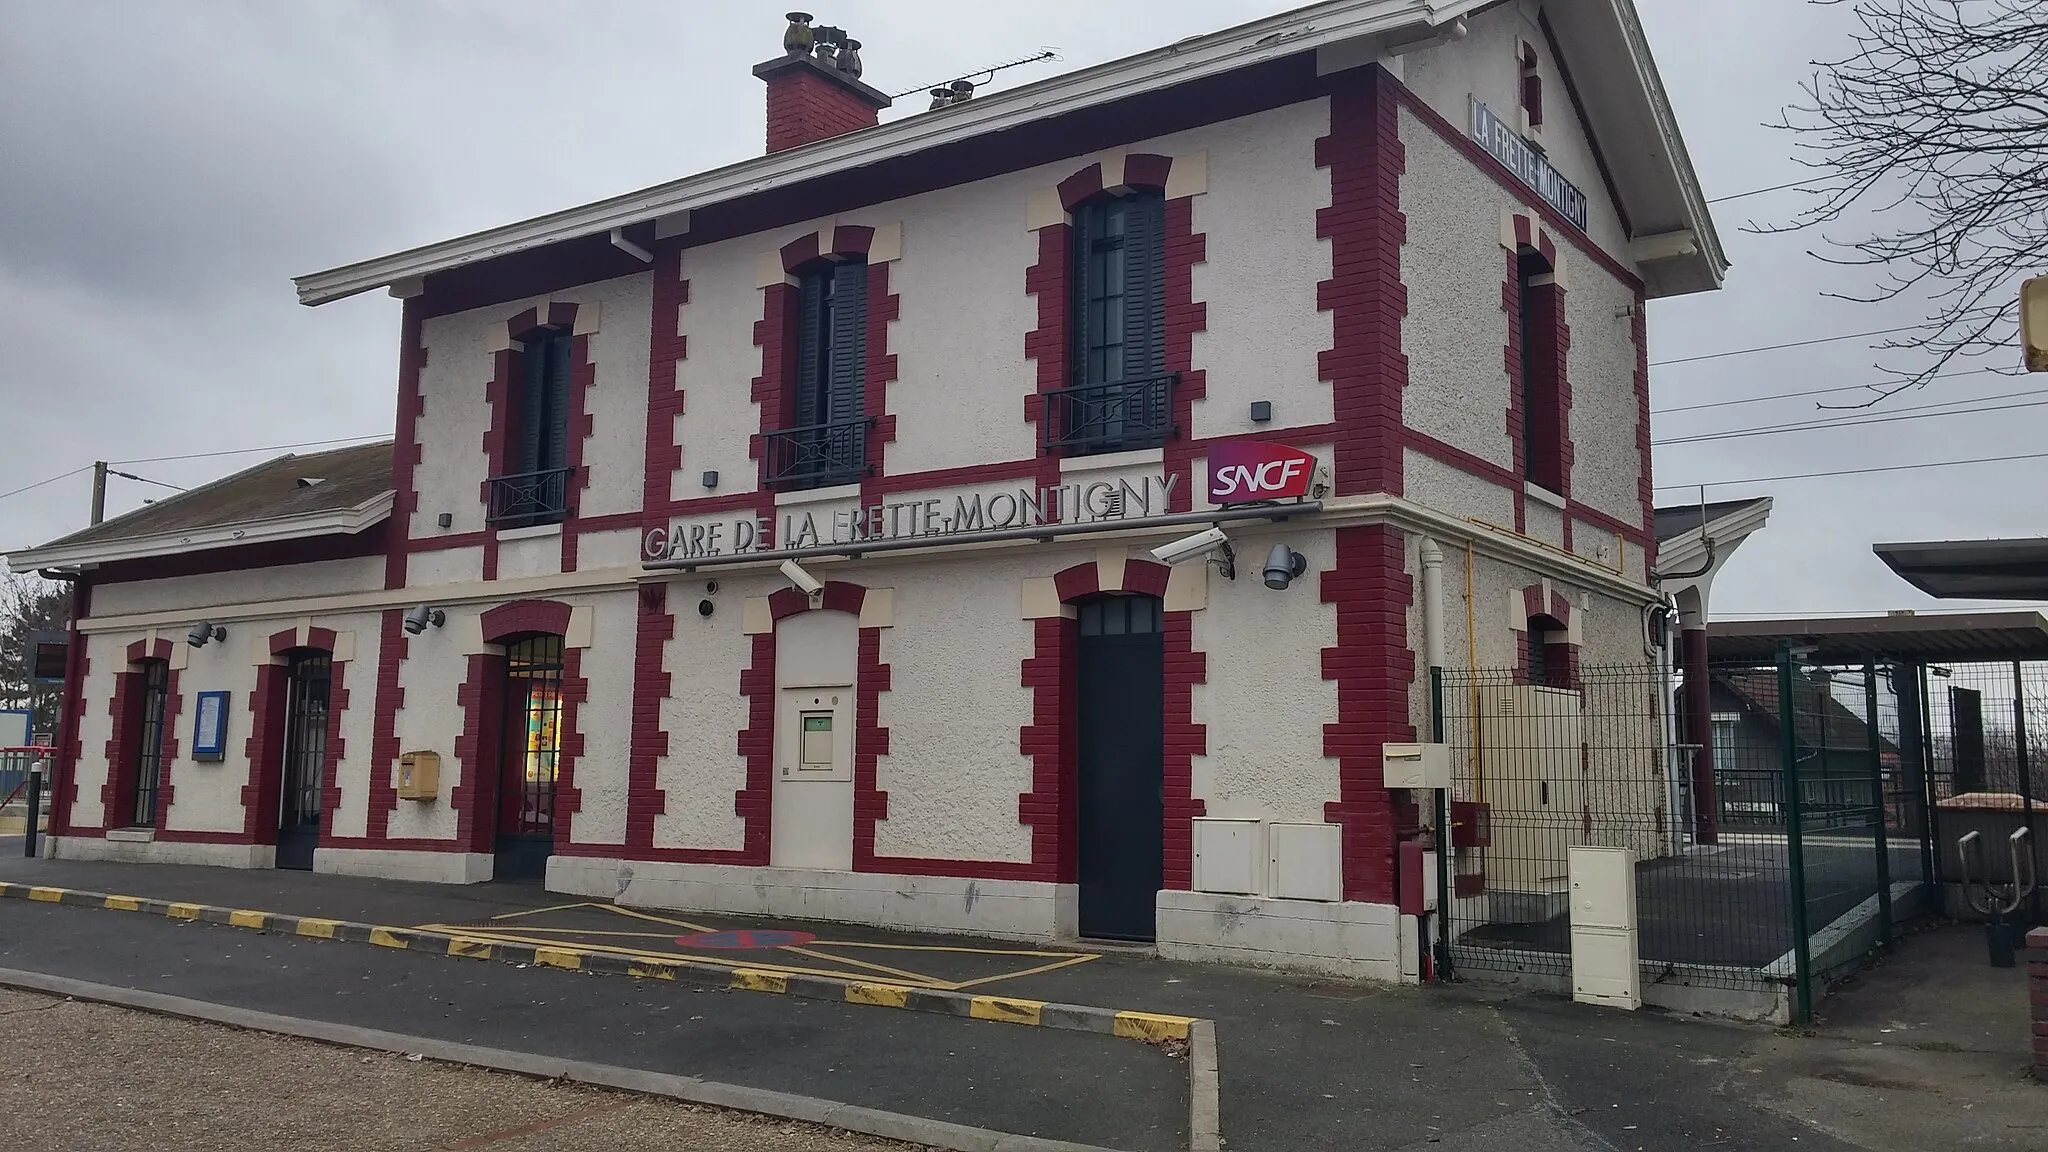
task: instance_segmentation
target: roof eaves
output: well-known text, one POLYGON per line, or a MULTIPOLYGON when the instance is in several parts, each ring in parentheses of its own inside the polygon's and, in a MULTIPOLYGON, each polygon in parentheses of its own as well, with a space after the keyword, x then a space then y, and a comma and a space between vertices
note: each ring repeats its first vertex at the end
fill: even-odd
POLYGON ((1730 265, 1686 146, 1633 0, 1611 0, 1614 15, 1628 44, 1632 61, 1671 163, 1684 202, 1685 212, 1717 285, 1723 281, 1730 265))
POLYGON ((395 490, 386 490, 355 506, 136 536, 89 541, 67 546, 61 540, 35 549, 9 553, 6 560, 13 573, 84 567, 128 560, 145 559, 253 544, 360 532, 388 518, 395 506, 395 490))

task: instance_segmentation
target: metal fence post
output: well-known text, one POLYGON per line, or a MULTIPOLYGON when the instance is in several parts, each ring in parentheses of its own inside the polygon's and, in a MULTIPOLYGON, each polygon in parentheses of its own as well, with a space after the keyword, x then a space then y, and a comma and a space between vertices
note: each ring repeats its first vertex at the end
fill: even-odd
POLYGON ((27 788, 27 823, 25 831, 25 856, 31 858, 38 856, 38 845, 44 762, 39 760, 31 765, 27 788))
POLYGON ((1894 912, 1892 903, 1888 835, 1888 810, 1884 784, 1884 771, 1882 759, 1882 735, 1879 728, 1878 681, 1876 663, 1867 661, 1865 671, 1866 723, 1870 755, 1870 770, 1874 801, 1874 838, 1877 871, 1881 938, 1886 949, 1890 949, 1894 939, 1894 912))
POLYGON ((1797 718, 1794 684, 1795 662, 1790 641, 1780 641, 1778 655, 1779 708, 1783 761, 1783 792, 1785 800, 1792 947, 1795 967, 1795 1023, 1810 1023, 1812 1016, 1812 980, 1803 845, 1801 785, 1799 780, 1797 718))
MULTIPOLYGON (((2015 726, 2018 786, 2022 799, 2023 825, 2028 831, 2029 851, 2039 851, 2031 845, 2038 843, 2039 834, 2035 827, 2035 810, 2031 773, 2031 761, 2026 710, 2027 706, 2024 679, 2024 664, 2016 659, 2013 663, 2015 726)), ((2037 886, 2031 900, 2030 912, 2037 923, 2040 918, 2041 895, 2037 886)))
MULTIPOLYGON (((1451 790, 1441 788, 1437 793, 1437 846, 1438 922, 1436 963, 1438 981, 1447 981, 1455 977, 1451 945, 1453 927, 1454 890, 1451 878, 1451 858, 1455 842, 1451 814, 1451 790)), ((1447 742, 1444 691, 1444 675, 1442 667, 1432 667, 1430 671, 1432 739, 1440 743, 1447 742)))
POLYGON ((1944 900, 1940 888, 1947 870, 1942 860, 1940 830, 1938 826, 1938 783, 1936 779, 1932 726, 1932 717, 1927 666, 1924 662, 1916 665, 1917 713, 1922 764, 1924 817, 1923 844, 1923 880, 1935 892, 1936 906, 1941 907, 1944 900))

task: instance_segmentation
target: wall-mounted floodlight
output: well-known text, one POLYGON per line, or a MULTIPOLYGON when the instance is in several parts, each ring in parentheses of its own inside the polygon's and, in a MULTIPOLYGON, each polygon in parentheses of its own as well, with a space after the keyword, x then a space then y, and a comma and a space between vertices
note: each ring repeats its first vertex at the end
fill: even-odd
POLYGON ((1270 552, 1263 571, 1264 584, 1269 588, 1277 590, 1286 590, 1293 580, 1304 575, 1307 569, 1307 559, 1301 554, 1294 551, 1285 543, 1274 544, 1270 552))
POLYGON ((202 648, 211 640, 225 641, 227 634, 225 628, 206 621, 202 621, 194 625, 188 634, 188 644, 195 648, 202 648))
POLYGON ((420 635, 429 627, 441 627, 445 622, 445 613, 441 610, 422 603, 409 611, 403 621, 404 630, 410 635, 420 635))
POLYGON ((816 595, 824 590, 824 584, 793 560, 787 560, 780 565, 779 572, 797 588, 807 595, 816 595))

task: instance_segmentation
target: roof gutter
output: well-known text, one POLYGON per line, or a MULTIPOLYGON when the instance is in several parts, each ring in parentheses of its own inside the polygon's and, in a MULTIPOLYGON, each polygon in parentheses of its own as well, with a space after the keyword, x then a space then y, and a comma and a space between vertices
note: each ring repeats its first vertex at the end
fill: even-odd
POLYGON ((145 559, 283 540, 358 533, 386 519, 394 509, 395 493, 388 491, 355 507, 236 524, 214 525, 188 531, 101 540, 8 553, 7 567, 16 574, 55 568, 77 569, 120 561, 145 559))

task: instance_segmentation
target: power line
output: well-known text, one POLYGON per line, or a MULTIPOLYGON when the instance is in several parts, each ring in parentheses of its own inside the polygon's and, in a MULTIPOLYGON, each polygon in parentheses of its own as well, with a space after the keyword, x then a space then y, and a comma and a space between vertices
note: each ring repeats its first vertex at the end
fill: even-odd
POLYGON ((1800 187, 1811 184, 1818 183, 1835 178, 1835 174, 1829 174, 1752 190, 1711 198, 1704 202, 1710 205, 1751 197, 1777 191, 1800 187))
MULTIPOLYGON (((1849 391, 1873 389, 1885 382, 1877 384, 1860 384, 1767 395, 1669 408, 1652 408, 1652 415, 1672 414, 1787 399, 1800 398, 1849 391)), ((2013 375, 1996 368, 1984 367, 1934 375, 1927 378, 1928 382, 1987 373, 2013 375)))
POLYGON ((55 476, 0 494, 0 499, 11 497, 60 481, 74 475, 91 470, 92 465, 85 465, 62 474, 55 476))
POLYGON ((148 484, 156 485, 181 492, 188 491, 186 488, 173 484, 109 468, 107 473, 110 475, 148 484))
POLYGON ((318 447, 378 440, 385 438, 385 434, 357 436, 327 440, 229 450, 111 461, 110 464, 139 464, 253 454, 262 452, 281 451, 299 448, 318 447))
POLYGON ((1849 334, 1764 346, 1736 349, 1669 360, 1652 362, 1649 367, 1669 366, 1755 353, 1796 348, 1841 341, 1894 334, 1923 329, 1926 324, 1916 324, 1891 329, 1849 334))
POLYGON ((1658 485, 1656 491, 1676 491, 1752 484, 1906 471, 1972 465, 2048 459, 2048 452, 2039 453, 1885 466, 1726 480, 1701 483, 1658 485))
POLYGON ((1828 417, 1805 421, 1654 440, 1653 445, 1682 444, 1765 435, 1861 426, 1907 420, 1984 413, 2040 406, 2048 401, 1940 411, 1931 410, 1971 404, 2041 395, 2047 388, 1899 409, 1888 415, 1855 417, 1828 417))

